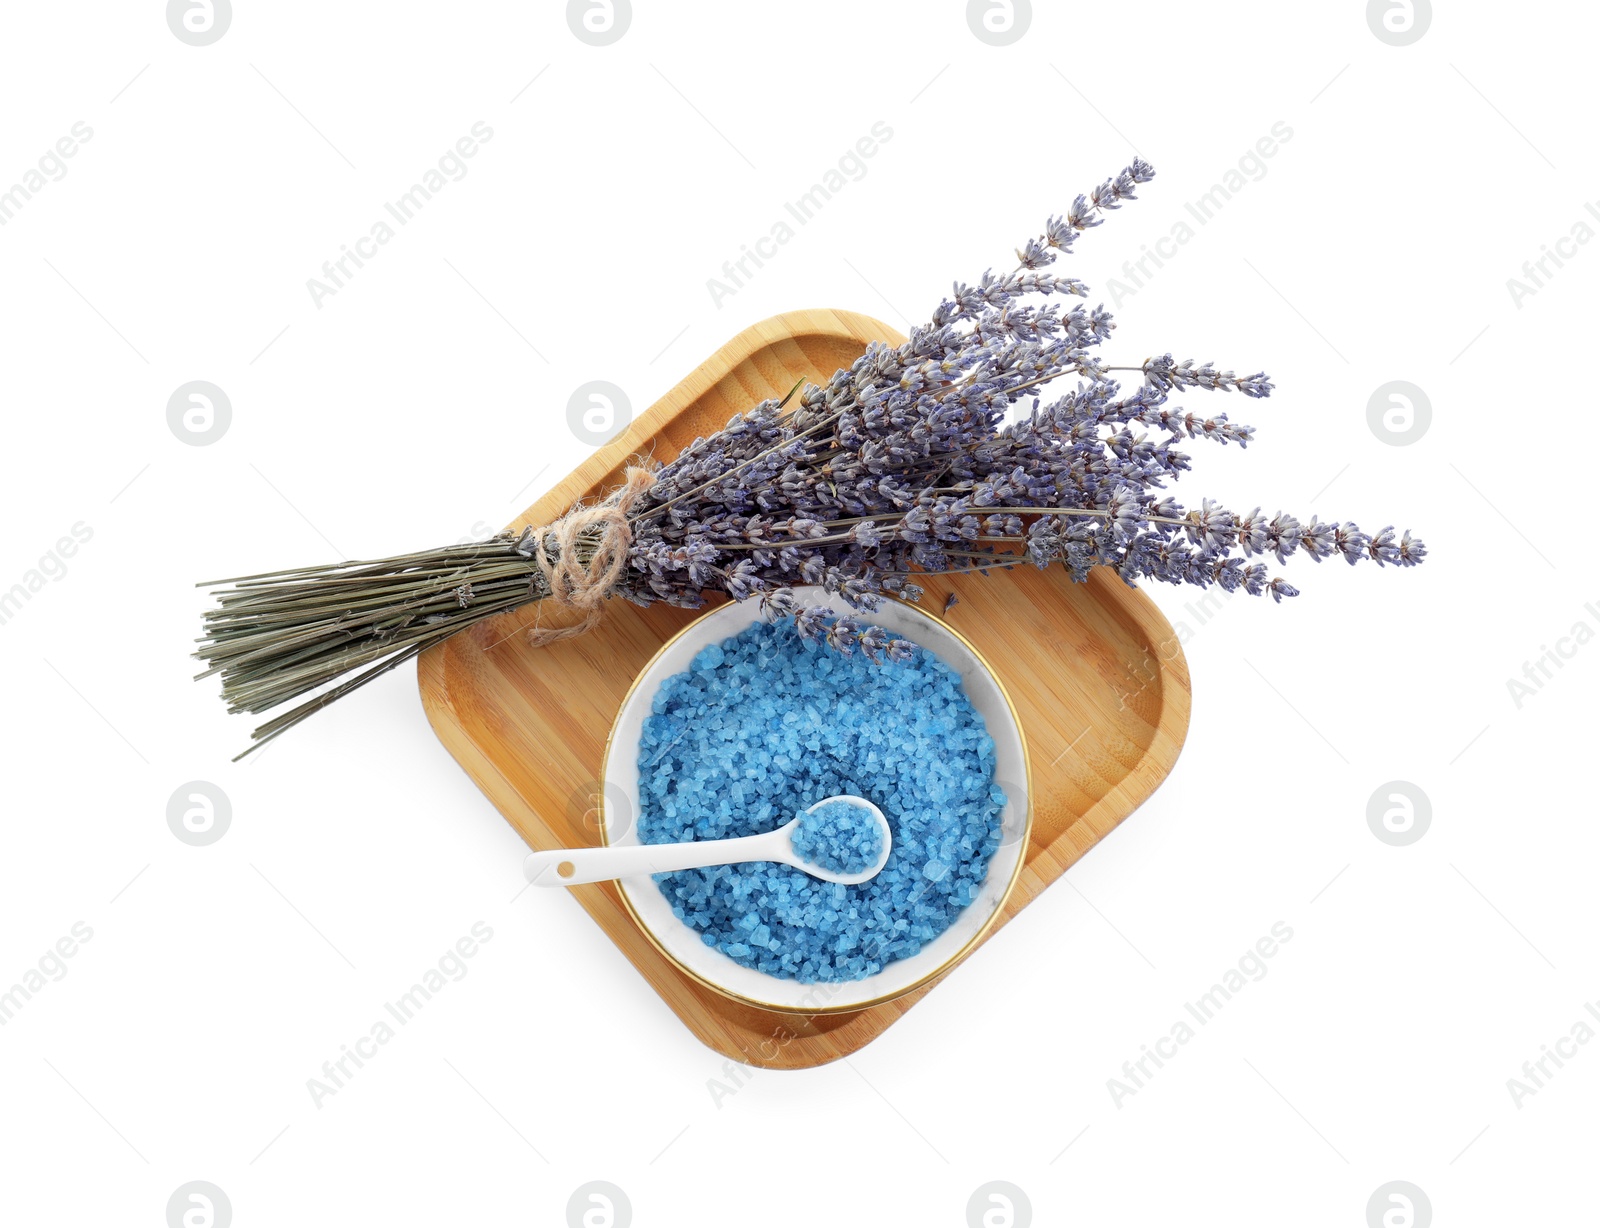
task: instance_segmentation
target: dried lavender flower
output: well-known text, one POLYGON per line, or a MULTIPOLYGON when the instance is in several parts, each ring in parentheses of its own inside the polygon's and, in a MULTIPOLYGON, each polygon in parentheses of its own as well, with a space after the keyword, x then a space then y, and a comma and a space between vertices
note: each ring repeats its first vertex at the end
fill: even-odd
POLYGON ((1106 566, 1131 584, 1149 580, 1288 598, 1298 591, 1259 560, 1294 555, 1410 567, 1427 557, 1422 541, 1386 526, 1371 536, 1352 523, 1233 511, 1208 498, 1188 509, 1165 490, 1192 467, 1183 439, 1248 446, 1254 428, 1168 403, 1191 389, 1269 397, 1271 380, 1163 354, 1132 365, 1110 365, 1098 353, 1116 325, 1081 280, 1048 271, 1155 173, 1137 158, 1016 248, 1017 268, 957 284, 901 346, 872 342, 850 368, 734 415, 723 430, 696 441, 663 467, 631 469, 626 489, 551 526, 403 558, 249 578, 221 594, 199 656, 221 674, 234 710, 261 711, 366 665, 371 668, 256 731, 266 738, 475 620, 554 595, 592 613, 605 595, 698 608, 709 590, 759 600, 770 618, 793 617, 802 636, 843 652, 896 661, 911 650, 874 625, 798 600, 794 587, 820 584, 855 610, 869 614, 884 599, 918 600, 917 574, 981 573, 1022 564, 1063 567, 1077 581, 1106 566), (1138 372, 1140 384, 1124 394, 1116 372, 1138 372))

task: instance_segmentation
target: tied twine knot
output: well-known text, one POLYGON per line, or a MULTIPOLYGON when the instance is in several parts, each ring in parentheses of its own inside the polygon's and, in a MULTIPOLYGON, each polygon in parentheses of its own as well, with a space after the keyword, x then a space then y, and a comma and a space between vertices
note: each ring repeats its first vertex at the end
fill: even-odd
POLYGON ((543 530, 528 530, 523 541, 531 536, 531 558, 547 585, 549 599, 584 615, 581 623, 551 628, 537 626, 529 630, 529 641, 537 647, 589 632, 600 620, 603 602, 614 591, 626 568, 632 533, 628 520, 629 511, 654 483, 654 474, 641 466, 628 466, 621 486, 596 505, 578 506, 543 530), (595 538, 593 550, 584 558, 578 542, 586 535, 595 538))

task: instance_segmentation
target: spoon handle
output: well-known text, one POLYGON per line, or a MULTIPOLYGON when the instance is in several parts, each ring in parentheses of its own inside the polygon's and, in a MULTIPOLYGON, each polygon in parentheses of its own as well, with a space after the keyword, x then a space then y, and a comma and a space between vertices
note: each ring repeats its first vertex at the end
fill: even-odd
POLYGON ((788 831, 781 829, 748 837, 682 843, 559 849, 529 853, 524 862, 524 874, 533 885, 563 887, 632 876, 754 861, 789 861, 788 831))

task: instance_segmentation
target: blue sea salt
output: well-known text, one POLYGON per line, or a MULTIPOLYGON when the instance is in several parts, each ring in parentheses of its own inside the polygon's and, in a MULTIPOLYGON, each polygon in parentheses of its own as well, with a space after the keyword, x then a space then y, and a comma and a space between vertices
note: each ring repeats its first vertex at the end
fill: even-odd
POLYGON ((882 809, 894 837, 885 869, 863 885, 825 883, 794 867, 762 862, 658 874, 654 879, 678 918, 735 961, 772 975, 807 983, 858 980, 916 952, 947 929, 977 895, 1000 839, 999 815, 1006 797, 994 780, 995 746, 952 669, 920 647, 903 664, 876 663, 801 641, 790 619, 755 625, 698 653, 689 671, 668 678, 655 696, 639 742, 640 838, 645 844, 717 839, 774 830, 817 801, 846 794, 865 798, 882 809))
POLYGON ((832 873, 850 875, 860 873, 875 865, 883 851, 883 830, 872 812, 855 801, 836 799, 803 811, 791 835, 791 846, 803 861, 832 873))

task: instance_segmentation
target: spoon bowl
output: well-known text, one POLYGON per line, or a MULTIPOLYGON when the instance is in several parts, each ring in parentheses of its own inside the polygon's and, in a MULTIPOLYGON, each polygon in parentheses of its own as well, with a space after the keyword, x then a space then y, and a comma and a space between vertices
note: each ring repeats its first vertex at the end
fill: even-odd
POLYGON ((863 798, 852 795, 840 795, 817 802, 779 830, 787 834, 792 859, 785 862, 821 880, 846 885, 857 885, 868 881, 882 871, 891 854, 893 836, 888 820, 877 806, 863 798), (793 846, 793 838, 805 815, 814 813, 823 807, 837 802, 844 802, 867 813, 878 827, 881 837, 881 850, 873 864, 861 871, 849 874, 834 871, 804 859, 793 846))

